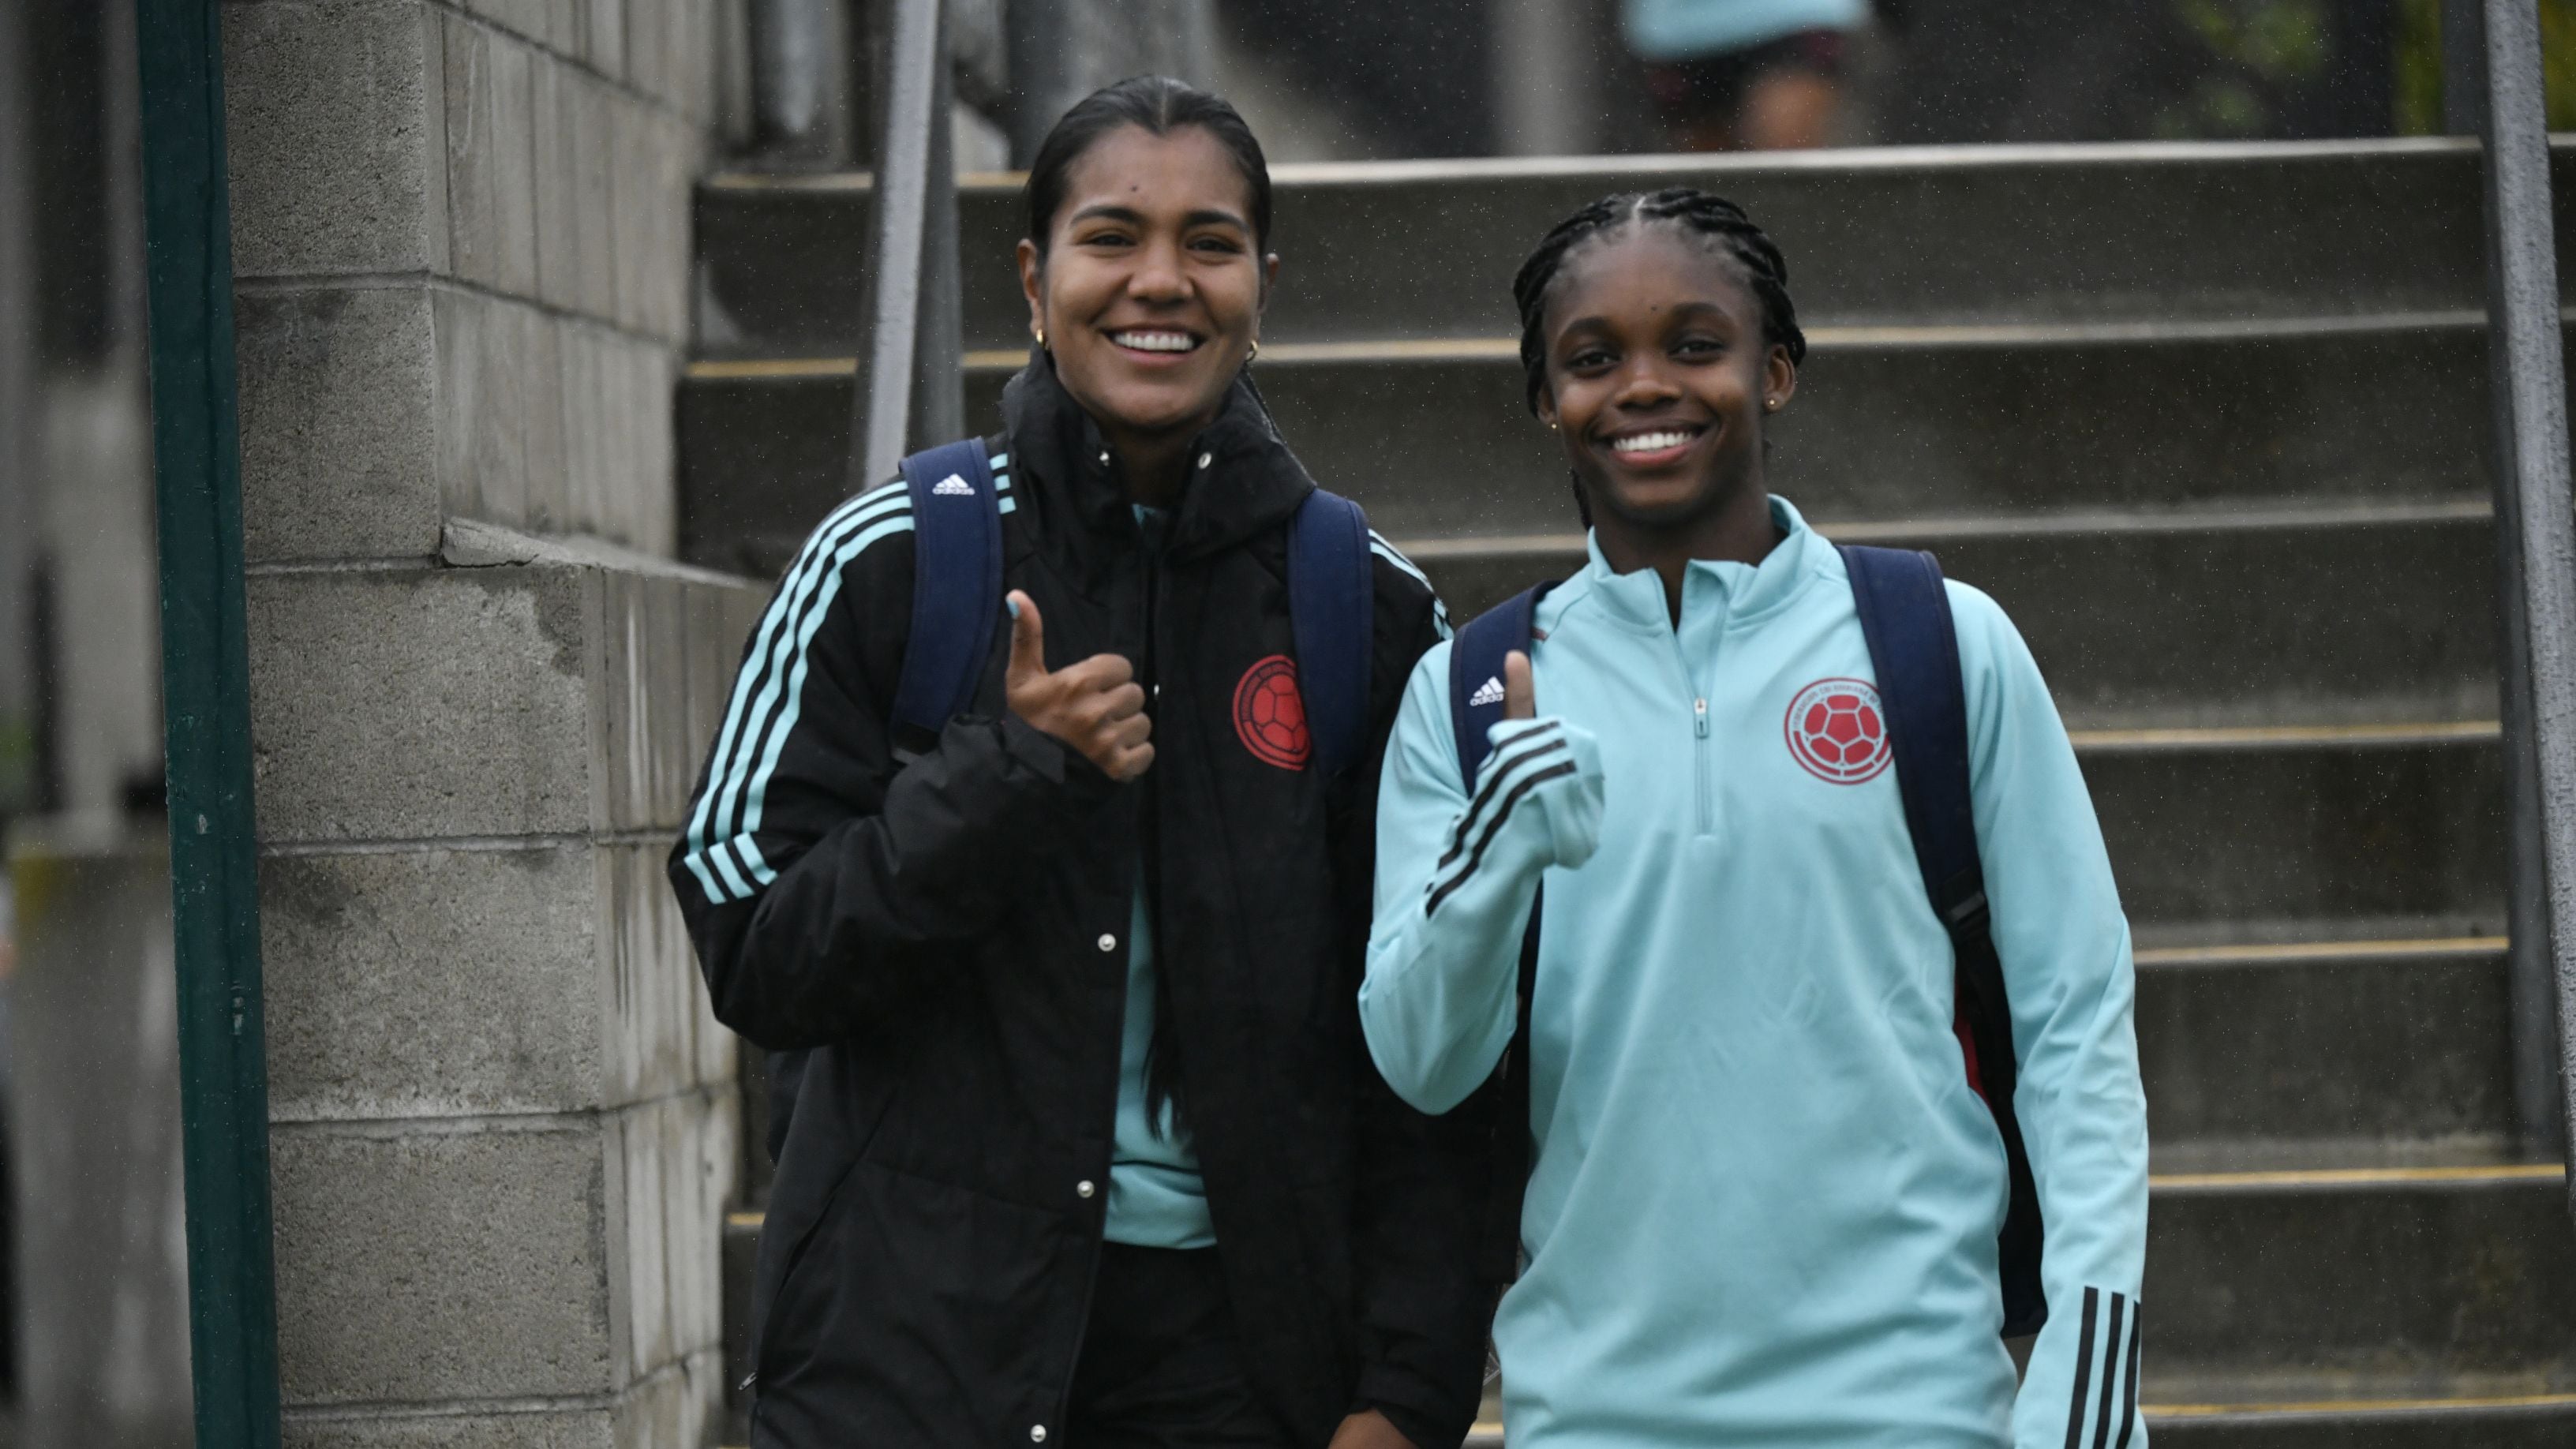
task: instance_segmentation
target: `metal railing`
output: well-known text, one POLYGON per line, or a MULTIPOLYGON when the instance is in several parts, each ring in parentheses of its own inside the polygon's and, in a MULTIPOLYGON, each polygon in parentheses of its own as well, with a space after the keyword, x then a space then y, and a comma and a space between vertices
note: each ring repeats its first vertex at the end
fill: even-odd
POLYGON ((2517 1106, 2527 1147, 2560 1154, 2576 1129, 2576 1094, 2570 1093, 2560 1064, 2576 1053, 2576 500, 2571 500, 2562 331, 2536 0, 2484 0, 2480 44, 2485 72, 2478 120, 2485 144, 2490 358, 2502 616, 2504 733, 2511 818, 2514 1045, 2517 1106))
POLYGON ((281 1438, 259 916, 228 196, 218 7, 201 0, 136 0, 153 435, 158 508, 166 754, 193 1385, 197 1449, 275 1449, 281 1438))
POLYGON ((892 0, 883 84, 875 92, 885 101, 875 182, 875 235, 871 253, 872 331, 854 391, 850 488, 855 492, 890 478, 908 450, 959 437, 963 430, 957 205, 951 135, 952 82, 942 0, 892 0))

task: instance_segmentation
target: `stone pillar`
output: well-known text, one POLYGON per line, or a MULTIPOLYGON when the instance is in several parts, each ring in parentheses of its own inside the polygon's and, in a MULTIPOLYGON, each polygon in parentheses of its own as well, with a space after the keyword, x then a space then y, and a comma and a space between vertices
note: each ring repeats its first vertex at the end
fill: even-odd
POLYGON ((704 1449, 721 1419, 718 1237, 740 1157, 733 1042, 712 1020, 660 866, 760 594, 743 582, 674 565, 673 389, 687 336, 691 183, 739 133, 744 32, 740 0, 235 0, 224 7, 267 999, 282 1379, 289 1444, 316 1449, 460 1449, 529 1444, 704 1449))

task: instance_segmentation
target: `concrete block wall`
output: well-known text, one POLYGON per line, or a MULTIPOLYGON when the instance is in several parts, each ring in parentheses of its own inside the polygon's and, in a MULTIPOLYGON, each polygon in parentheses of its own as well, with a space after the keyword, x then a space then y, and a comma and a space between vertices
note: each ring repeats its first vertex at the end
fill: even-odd
POLYGON ((290 1444, 313 1449, 479 1449, 485 1445, 705 1449, 721 1421, 719 1235, 741 1155, 732 1040, 713 1022, 660 864, 761 594, 748 583, 673 564, 672 394, 688 335, 689 187, 741 133, 743 0, 229 0, 223 5, 268 1014, 282 1373, 290 1444))
POLYGON ((689 187, 739 105, 742 0, 231 0, 224 11, 245 458, 259 479, 244 500, 253 556, 271 560, 430 555, 445 515, 610 539, 667 553, 671 535, 668 430, 635 426, 666 411, 688 324, 689 187))

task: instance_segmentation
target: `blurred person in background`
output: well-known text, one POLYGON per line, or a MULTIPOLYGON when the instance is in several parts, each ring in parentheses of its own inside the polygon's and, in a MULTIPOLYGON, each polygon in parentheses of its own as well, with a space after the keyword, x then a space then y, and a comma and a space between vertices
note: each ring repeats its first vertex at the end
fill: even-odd
POLYGON ((1849 54, 1854 37, 1870 20, 1871 0, 1623 0, 1627 45, 1645 63, 1648 88, 1669 145, 1691 151, 1803 149, 1833 144, 1844 105, 1849 54))

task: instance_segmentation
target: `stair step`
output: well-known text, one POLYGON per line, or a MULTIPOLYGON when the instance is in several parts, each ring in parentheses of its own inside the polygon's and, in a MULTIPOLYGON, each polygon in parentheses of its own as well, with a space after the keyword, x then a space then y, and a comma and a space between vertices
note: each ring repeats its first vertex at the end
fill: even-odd
MULTIPOLYGON (((1992 593, 2016 619, 2069 718, 2192 721, 2492 714, 2494 708, 2494 542, 2490 504, 2482 495, 2407 500, 2280 500, 2258 507, 2057 510, 2010 515, 1850 517, 1810 508, 1817 525, 1838 541, 1933 548, 1947 573, 1992 593)), ((819 418, 748 423, 693 387, 682 402, 684 553, 701 564, 774 577, 843 491, 821 480, 845 469, 838 443, 815 449, 819 418)), ((1582 539, 1561 493, 1562 528, 1539 534, 1415 536, 1380 524, 1430 575, 1456 617, 1468 617, 1538 578, 1561 577, 1582 567, 1582 539)), ((1384 494, 1374 485, 1352 489, 1379 514, 1384 494)))
MULTIPOLYGON (((2130 515, 2120 526, 2082 515, 2058 529, 2041 520, 1956 518, 1933 531, 1821 517, 1817 526, 1838 541, 1932 547, 1947 574, 1991 594, 2013 618, 2047 676, 2061 712, 2079 723, 2254 723, 2269 719, 2492 716, 2494 709, 2494 535, 2486 504, 2465 500, 2130 515)), ((1396 540, 1426 570, 1456 618, 1468 617, 1535 580, 1566 576, 1583 566, 1579 534, 1519 538, 1396 540)))
POLYGON ((2391 914, 2486 922, 2489 933, 2501 928, 2504 826, 2500 752, 2490 743, 2439 740, 2417 745, 2370 744, 2101 752, 2081 756, 2130 920, 2141 927, 2213 922, 2305 924, 2313 936, 2338 916, 2391 914))
MULTIPOLYGON (((2407 1166, 2492 1161, 2511 1127, 2506 940, 2500 936, 2446 937, 2138 948, 2136 1025, 2159 1170, 2243 1169, 2250 1164, 2407 1166)), ((747 1200, 755 1207, 766 1203, 768 1156, 756 1141, 746 1152, 754 1168, 747 1200)), ((766 1078, 754 1064, 745 1073, 746 1098, 764 1094, 766 1078)), ((752 1211, 742 1222, 755 1233, 760 1215, 752 1211)))
MULTIPOLYGON (((1922 467, 1901 448, 1843 476, 1875 480, 1866 488, 1818 484, 1785 458, 1781 473, 1808 514, 1841 540, 1936 548, 1948 572, 1993 592, 2018 619, 2068 713, 2141 712, 2193 715, 2205 705, 2318 713, 2317 700, 2363 701, 2337 712, 2484 713, 2493 710, 2493 539, 2489 501, 2478 491, 2409 495, 2352 481, 2428 480, 2377 422, 2316 418, 2279 446, 2213 450, 2203 438, 2167 454, 2164 479, 2195 473, 2194 456, 2275 455, 2342 433, 2356 441, 2345 469, 2304 472, 2318 492, 2260 500, 2177 497, 2177 507, 2115 507, 2083 480, 2133 465, 2079 462, 2090 428, 2127 414, 2106 404, 2064 424, 2062 446, 2032 445, 2012 429, 1965 429, 1984 448, 2039 457, 2027 491, 2047 506, 1948 510, 1970 500, 1940 478, 2009 475, 2012 469, 1922 467)), ((847 493, 848 377, 711 374, 702 364, 682 390, 683 536, 686 555, 707 565, 774 574, 814 522, 847 493)), ((1539 577, 1559 576, 1581 565, 1581 538, 1561 481, 1538 460, 1513 473, 1423 461, 1366 469, 1360 455, 1321 474, 1370 507, 1375 524, 1417 556, 1462 618, 1539 577)), ((1404 393, 1427 426, 1377 429, 1314 425, 1290 432, 1332 446, 1405 449, 1467 429, 1488 436, 1544 436, 1494 406, 1462 425, 1459 411, 1404 393)), ((2455 428, 2431 427, 2450 463, 2478 457, 2484 410, 2462 399, 2455 428)), ((2362 411, 2380 419, 2426 415, 2395 397, 2362 411)), ((2118 439, 2094 438, 2100 458, 2127 456, 2118 439)), ((2185 417, 2193 407, 2143 411, 2185 417)), ((2469 359, 2450 373, 2475 376, 2469 359)))
MULTIPOLYGON (((1769 428, 1775 477, 1793 480, 1804 505, 1833 516, 1876 517, 2155 505, 2287 496, 2370 498, 2483 492, 2484 340, 2475 313, 2443 313, 2192 329, 2087 326, 2005 329, 1820 329, 1813 335, 1796 405, 1769 428)), ((1256 373, 1285 434, 1320 481, 1363 499, 1389 534, 1505 533, 1570 526, 1560 446, 1528 413, 1516 338, 1495 337, 1439 350, 1402 343, 1265 350, 1256 373)), ((970 416, 996 417, 1000 386, 1025 358, 1014 350, 969 373, 970 416)))
POLYGON ((2069 738, 2079 755, 2343 747, 2361 748, 2455 744, 2492 744, 2500 740, 2500 725, 2492 719, 2425 723, 2391 723, 2070 729, 2069 738))
MULTIPOLYGON (((2505 939, 2490 936, 2137 949, 2137 1030, 2158 1165, 2167 1172, 2194 1165, 2241 1167, 2250 1162, 2407 1164, 2493 1156, 2510 1128, 2505 939)), ((756 1140, 746 1151, 756 1170, 748 1196, 754 1206, 766 1202, 768 1156, 756 1140)), ((766 1081, 756 1067, 746 1071, 745 1095, 759 1095, 766 1081)))
MULTIPOLYGON (((1276 167, 1276 248, 1286 260, 1264 327, 1277 343, 1484 335, 1507 313, 1510 280, 1526 253, 1556 220, 1608 191, 1692 183, 1739 199, 1786 250, 1803 316, 1811 325, 2014 324, 2086 319, 2144 322, 2482 308, 2483 249, 2477 149, 2463 140, 1922 148, 1730 157, 1603 157, 1276 167)), ((863 349, 872 190, 863 176, 776 181, 733 175, 703 185, 696 201, 700 338, 742 354, 863 349)), ((960 189, 966 340, 977 349, 1022 346, 1027 316, 1008 257, 1024 230, 1017 177, 972 177, 960 189)), ((2551 151, 2563 272, 2576 256, 2576 153, 2562 140, 2551 151)))
MULTIPOLYGON (((2352 921, 2431 926, 2435 933, 2499 935, 2504 927, 2504 828, 2501 756, 2491 725, 2436 724, 2412 731, 2385 726, 2079 732, 2074 738, 2131 924, 2150 942, 2176 935, 2313 940, 2349 934, 2352 921)), ((2282 1137, 2312 1126, 2346 1132, 2387 1130, 2402 1122, 2487 1122, 2497 1083, 2472 1065, 2496 1048, 2494 963, 2473 971, 2386 960, 2339 977, 2317 966, 2208 974, 2167 986, 2181 1062, 2227 1069, 2204 1084, 2185 1120, 2252 1132, 2289 1096, 2303 1103, 2273 1130, 2282 1137), (2261 1018, 2230 1019, 2210 1002, 2269 1003, 2302 1010, 2279 1027, 2285 1033, 2340 1019, 2325 1012, 2339 985, 2364 979, 2411 1001, 2431 990, 2441 1005, 2411 1031, 2377 998, 2358 994, 2343 1003, 2354 1015, 2335 1029, 2378 1031, 2370 1040, 2408 1043, 2412 1065, 2448 1089, 2441 1101, 2397 1101, 2356 1075, 2368 1067, 2334 1060, 2334 1041, 2310 1042, 2303 1057, 2272 1056, 2286 1076, 2248 1079, 2227 1058, 2262 1042, 2261 1018), (2456 1028, 2463 1039, 2441 1044, 2440 1032, 2456 1028)))
POLYGON ((2471 1152, 2499 1147, 2512 1126, 2509 1032, 2510 993, 2503 940, 2324 943, 2313 947, 2139 950, 2135 1021, 2158 1167, 2196 1160, 2343 1156, 2346 1160, 2390 1153, 2396 1144, 2456 1144, 2471 1152))
MULTIPOLYGON (((2140 1409, 2156 1443, 2211 1449, 2545 1449, 2561 1449, 2576 1436, 2576 1395, 2531 1395, 2487 1398, 2328 1401, 2238 1406, 2144 1403, 2140 1409)), ((1481 1421, 1464 1443, 1464 1449, 1505 1449, 1501 1424, 1481 1421)))
MULTIPOLYGON (((2348 500, 2484 496, 2484 342, 2476 313, 2456 312, 2187 328, 2094 325, 2011 329, 1817 329, 1796 406, 1772 428, 1775 472, 1813 515, 1854 519, 2234 504, 2284 497, 2348 500)), ((1526 413, 1516 338, 1266 347, 1257 369, 1265 397, 1315 477, 1369 505, 1376 527, 1392 536, 1503 535, 1571 529, 1574 521, 1556 441, 1526 413)), ((797 532, 844 496, 852 364, 847 357, 697 362, 682 385, 684 483, 701 516, 730 528, 797 532)), ((997 419, 1000 388, 1026 357, 1014 349, 969 358, 968 417, 997 419)))
POLYGON ((2143 1405, 2144 1414, 2157 1444, 2214 1449, 2543 1449, 2559 1449, 2576 1440, 2576 1393, 2482 1397, 2325 1401, 2240 1406, 2187 1404, 2143 1405))
MULTIPOLYGON (((2330 1401, 2250 1406, 2143 1404, 2141 1413, 2157 1442, 2203 1449, 2562 1449, 2576 1437, 2576 1395, 2555 1394, 2482 1398, 2330 1401)), ((1506 1449, 1501 1424, 1486 1420, 1475 1425, 1461 1449, 1506 1449)))
POLYGON ((2283 1379, 2439 1383, 2510 1374, 2549 1392, 2576 1386, 2576 1235, 2568 1231, 2564 1169, 2554 1165, 2164 1175, 2154 1179, 2146 1291, 2156 1376, 2231 1387, 2226 1398, 2276 1400, 2283 1379))
POLYGON ((2157 1172, 2150 1179, 2153 1189, 2181 1193, 2265 1193, 2283 1190, 2336 1193, 2351 1189, 2449 1187, 2484 1188, 2532 1183, 2564 1184, 2567 1169, 2556 1163, 2485 1162, 2431 1166, 2381 1166, 2298 1168, 2212 1172, 2157 1172))
MULTIPOLYGON (((2189 1403, 2293 1404, 2299 1414, 2327 1413, 2309 1401, 2371 1399, 2371 1408, 2330 1411, 2392 1415, 2387 1394, 2313 1393, 2315 1384, 2428 1385, 2510 1377, 2545 1392, 2576 1387, 2576 1235, 2566 1231, 2564 1169, 2555 1165, 2492 1164, 2479 1166, 2160 1174, 2151 1179, 2149 1274, 2143 1297, 2152 1312, 2149 1399, 2175 1402, 2168 1385, 2191 1390, 2189 1403)), ((742 1212, 726 1223, 728 1343, 739 1347, 760 1214, 742 1212)), ((2236 1407, 2219 1418, 2266 1417, 2272 1410, 2236 1407)), ((2520 1400, 2497 1411, 2525 1412, 2520 1400)))

